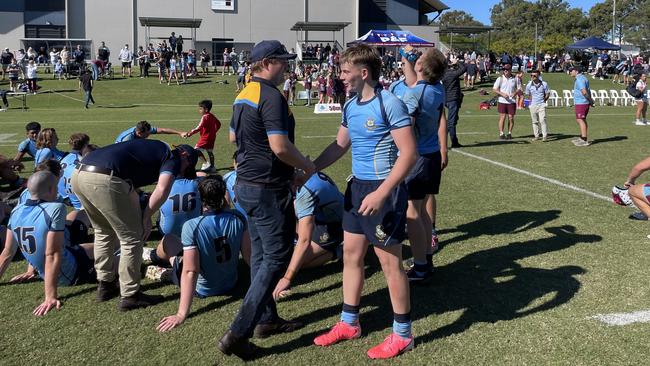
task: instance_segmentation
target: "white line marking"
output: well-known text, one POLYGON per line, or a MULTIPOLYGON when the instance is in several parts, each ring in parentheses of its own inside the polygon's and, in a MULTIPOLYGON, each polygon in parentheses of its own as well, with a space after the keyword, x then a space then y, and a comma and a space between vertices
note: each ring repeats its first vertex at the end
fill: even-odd
MULTIPOLYGON (((466 111, 468 113, 460 115, 463 118, 489 118, 498 119, 498 114, 491 114, 487 115, 479 114, 475 115, 471 114, 468 114, 472 112, 466 111)), ((628 113, 589 113, 589 116, 630 116, 630 114, 628 113)), ((572 114, 549 114, 547 111, 547 117, 566 117, 571 116, 575 117, 575 114, 571 113, 572 114)), ((525 115, 529 118, 528 114, 525 115)))
POLYGON ((644 311, 639 311, 628 313, 599 314, 590 318, 598 320, 608 325, 613 326, 620 326, 627 325, 635 323, 646 323, 650 322, 650 310, 642 310, 644 311))
POLYGON ((562 182, 558 180, 546 177, 521 169, 499 162, 483 157, 476 155, 457 149, 450 150, 451 151, 462 155, 483 161, 512 171, 538 179, 567 189, 576 191, 608 202, 612 202, 611 198, 600 194, 589 191, 585 189, 562 182))
POLYGON ((485 135, 489 133, 485 132, 458 132, 455 134, 460 135, 485 135))
POLYGON ((310 139, 315 138, 334 138, 337 136, 335 135, 323 135, 319 136, 302 136, 302 138, 310 139))
POLYGON ((9 140, 13 137, 16 136, 16 133, 4 133, 0 134, 0 143, 4 143, 15 142, 14 140, 9 140))

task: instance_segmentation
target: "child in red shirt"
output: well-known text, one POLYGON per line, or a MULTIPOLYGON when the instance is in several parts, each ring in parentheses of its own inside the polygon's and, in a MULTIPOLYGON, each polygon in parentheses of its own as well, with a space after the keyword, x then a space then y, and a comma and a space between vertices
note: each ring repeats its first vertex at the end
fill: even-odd
POLYGON ((201 170, 208 172, 216 172, 216 168, 214 166, 214 156, 213 152, 217 131, 220 129, 221 125, 220 121, 210 112, 212 107, 212 100, 203 100, 198 104, 199 108, 199 112, 202 116, 202 117, 198 126, 190 131, 183 134, 183 137, 187 138, 199 132, 200 137, 194 149, 201 151, 204 155, 207 153, 209 160, 202 165, 201 170))

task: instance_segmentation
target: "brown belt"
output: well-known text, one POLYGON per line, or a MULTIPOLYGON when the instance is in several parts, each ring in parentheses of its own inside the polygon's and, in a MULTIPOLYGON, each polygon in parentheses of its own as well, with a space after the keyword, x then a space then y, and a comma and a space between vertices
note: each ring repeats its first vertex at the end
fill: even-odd
POLYGON ((113 171, 110 169, 96 166, 92 165, 80 164, 78 168, 80 170, 78 171, 83 171, 101 174, 105 175, 109 175, 109 176, 113 174, 113 171))

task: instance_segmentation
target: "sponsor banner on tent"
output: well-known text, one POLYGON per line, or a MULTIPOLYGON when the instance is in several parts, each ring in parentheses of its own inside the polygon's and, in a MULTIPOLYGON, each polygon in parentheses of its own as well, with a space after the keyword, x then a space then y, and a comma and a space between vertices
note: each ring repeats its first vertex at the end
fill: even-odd
POLYGON ((339 103, 335 103, 327 104, 324 103, 320 104, 316 104, 314 108, 314 112, 315 114, 336 113, 342 113, 342 109, 340 104, 339 103))

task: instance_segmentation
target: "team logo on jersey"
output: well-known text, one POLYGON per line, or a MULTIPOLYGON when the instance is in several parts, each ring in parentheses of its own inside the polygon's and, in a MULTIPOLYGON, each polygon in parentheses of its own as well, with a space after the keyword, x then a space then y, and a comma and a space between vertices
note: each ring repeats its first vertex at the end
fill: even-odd
POLYGON ((328 233, 326 232, 322 234, 319 239, 321 244, 326 243, 330 238, 328 233))
POLYGON ((378 240, 382 241, 386 238, 387 234, 383 231, 383 229, 382 225, 377 225, 376 228, 375 235, 378 240))
POLYGON ((373 119, 369 117, 366 122, 365 125, 366 129, 369 131, 373 131, 377 127, 375 123, 374 119, 373 119))

